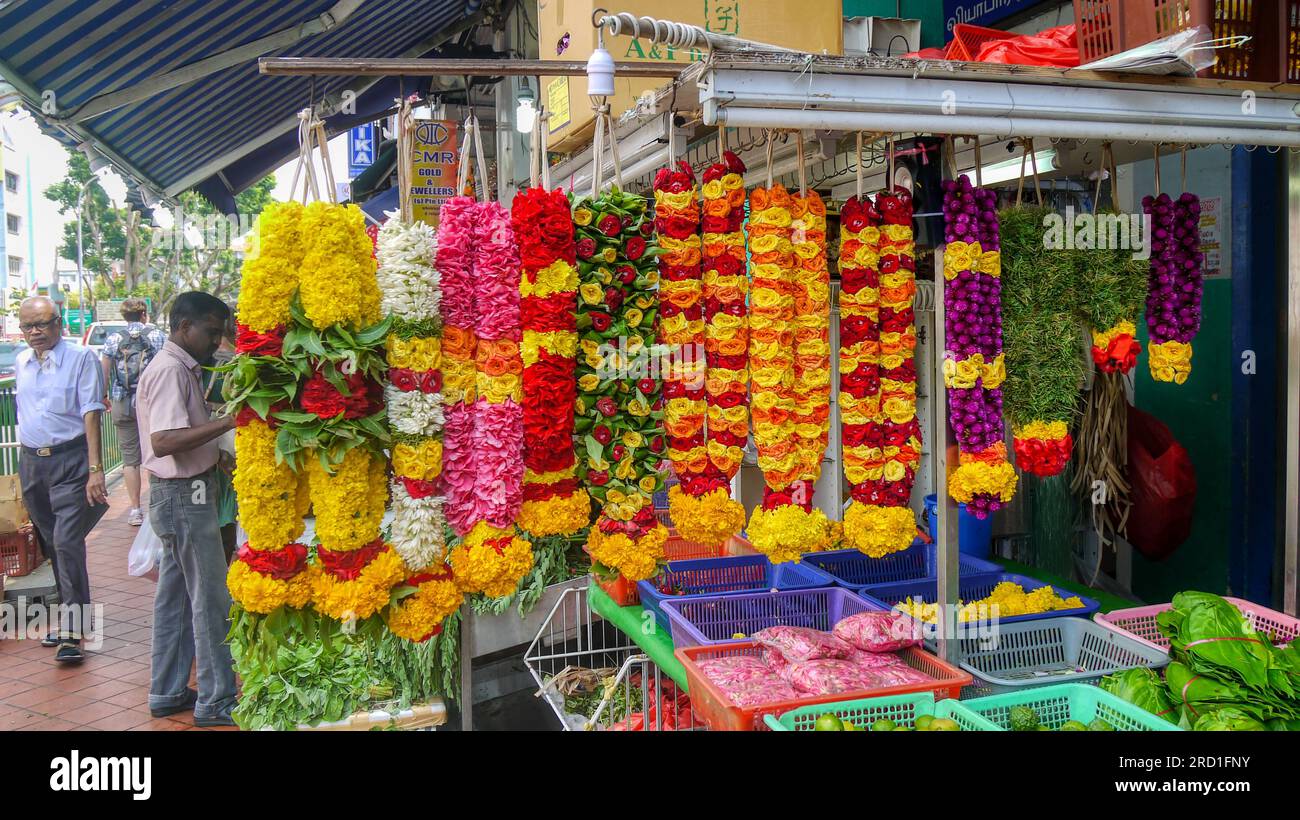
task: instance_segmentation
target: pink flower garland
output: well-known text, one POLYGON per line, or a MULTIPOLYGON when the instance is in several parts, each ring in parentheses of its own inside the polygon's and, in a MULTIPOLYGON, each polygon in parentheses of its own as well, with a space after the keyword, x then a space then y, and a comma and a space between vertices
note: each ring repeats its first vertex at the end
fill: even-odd
POLYGON ((475 373, 475 335, 476 321, 472 245, 476 204, 473 198, 461 196, 447 201, 441 209, 437 240, 437 263, 442 283, 441 313, 444 327, 443 359, 445 409, 443 470, 442 477, 446 502, 445 514, 457 533, 463 536, 475 522, 474 484, 479 473, 474 442, 476 384, 475 373))

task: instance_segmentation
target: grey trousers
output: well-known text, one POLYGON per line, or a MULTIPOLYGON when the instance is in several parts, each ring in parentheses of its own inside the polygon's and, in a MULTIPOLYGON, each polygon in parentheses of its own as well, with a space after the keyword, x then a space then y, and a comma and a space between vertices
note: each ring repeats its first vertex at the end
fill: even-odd
POLYGON ((106 504, 91 506, 86 497, 86 487, 89 474, 88 454, 82 438, 82 445, 47 456, 39 456, 27 448, 22 449, 19 468, 24 503, 39 535, 45 554, 51 561, 60 602, 60 622, 57 626, 62 638, 81 638, 81 631, 91 631, 92 625, 86 622, 91 601, 86 561, 86 536, 109 508, 106 504))
POLYGON ((231 600, 225 584, 226 566, 217 514, 217 489, 214 470, 197 477, 178 479, 150 479, 149 521, 164 545, 154 605, 151 681, 148 702, 151 709, 177 706, 187 701, 190 670, 197 657, 198 699, 193 711, 198 718, 229 714, 235 705, 237 693, 232 657, 225 640, 229 627, 231 600))

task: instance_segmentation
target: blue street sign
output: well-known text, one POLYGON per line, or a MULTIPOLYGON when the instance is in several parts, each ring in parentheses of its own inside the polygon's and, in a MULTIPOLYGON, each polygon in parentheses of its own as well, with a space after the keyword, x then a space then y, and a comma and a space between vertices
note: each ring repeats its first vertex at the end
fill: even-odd
POLYGON ((353 179, 368 168, 374 162, 377 149, 376 140, 376 130, 373 122, 350 128, 348 140, 349 162, 349 179, 353 179))
POLYGON ((946 38, 951 38, 954 25, 959 23, 983 26, 990 26, 994 23, 1038 4, 1044 0, 943 0, 946 38))

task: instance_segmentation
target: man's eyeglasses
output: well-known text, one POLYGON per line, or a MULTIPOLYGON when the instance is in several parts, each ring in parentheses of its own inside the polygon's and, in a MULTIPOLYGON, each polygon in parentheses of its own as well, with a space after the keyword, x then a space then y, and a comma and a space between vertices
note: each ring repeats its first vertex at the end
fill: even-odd
POLYGON ((19 325, 20 332, 27 333, 37 329, 47 329, 61 322, 57 317, 43 322, 25 323, 19 325))

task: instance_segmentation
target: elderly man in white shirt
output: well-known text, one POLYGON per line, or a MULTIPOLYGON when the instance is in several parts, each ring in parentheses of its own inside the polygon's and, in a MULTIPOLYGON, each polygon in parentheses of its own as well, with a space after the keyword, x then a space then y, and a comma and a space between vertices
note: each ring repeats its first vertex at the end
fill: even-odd
POLYGON ((19 472, 25 504, 54 569, 61 604, 56 634, 52 632, 41 643, 57 647, 56 661, 75 664, 83 659, 80 643, 83 629, 89 629, 90 595, 85 542, 86 536, 108 508, 100 447, 100 427, 106 389, 96 353, 62 338, 58 307, 47 297, 33 297, 22 301, 19 313, 20 328, 29 346, 16 357, 17 426, 21 449, 19 472))

